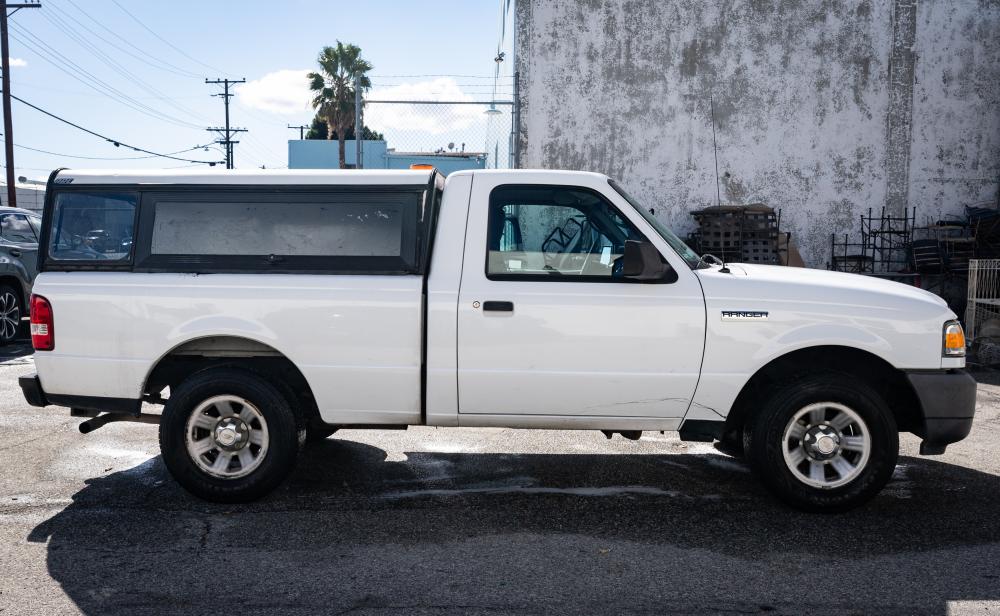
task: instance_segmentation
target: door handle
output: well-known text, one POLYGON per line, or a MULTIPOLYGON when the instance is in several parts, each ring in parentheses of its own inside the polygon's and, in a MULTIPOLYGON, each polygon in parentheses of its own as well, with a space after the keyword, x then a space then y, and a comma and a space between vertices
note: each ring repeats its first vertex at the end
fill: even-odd
POLYGON ((14 248, 9 250, 9 254, 14 257, 20 257, 22 254, 20 250, 18 249, 14 248))
POLYGON ((483 301, 483 311, 513 312, 514 308, 513 302, 507 301, 483 301))

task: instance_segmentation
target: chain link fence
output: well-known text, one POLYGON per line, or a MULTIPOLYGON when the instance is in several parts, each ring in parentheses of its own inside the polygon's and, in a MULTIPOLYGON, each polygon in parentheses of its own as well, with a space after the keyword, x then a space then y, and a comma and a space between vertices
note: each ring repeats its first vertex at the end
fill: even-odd
MULTIPOLYGON (((366 152, 363 159, 367 167, 408 168, 410 164, 432 164, 446 173, 460 169, 487 168, 513 168, 516 163, 516 141, 514 137, 516 126, 516 105, 511 101, 473 102, 467 101, 371 100, 366 100, 363 109, 364 124, 369 129, 382 135, 385 143, 385 152, 366 152), (384 160, 384 165, 378 163, 379 154, 384 160)), ((369 142, 364 146, 370 149, 377 146, 369 142)))

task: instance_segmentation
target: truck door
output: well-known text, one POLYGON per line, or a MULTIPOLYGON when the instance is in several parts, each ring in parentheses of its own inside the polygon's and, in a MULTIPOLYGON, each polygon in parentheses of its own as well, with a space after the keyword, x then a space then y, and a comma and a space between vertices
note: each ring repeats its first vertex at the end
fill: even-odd
POLYGON ((503 183, 503 175, 477 174, 473 181, 458 310, 459 414, 680 418, 686 413, 698 380, 704 342, 705 310, 701 287, 690 268, 636 211, 615 193, 600 176, 572 176, 588 180, 580 185, 503 183), (621 258, 626 240, 651 241, 675 272, 666 282, 642 283, 622 277, 621 258))

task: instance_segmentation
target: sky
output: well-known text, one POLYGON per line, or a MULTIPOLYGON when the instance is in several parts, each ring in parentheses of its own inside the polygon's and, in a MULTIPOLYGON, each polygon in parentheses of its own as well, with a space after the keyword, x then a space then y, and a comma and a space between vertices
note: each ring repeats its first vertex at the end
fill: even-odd
MULTIPOLYGON (((510 0, 335 1, 189 0, 42 0, 40 9, 20 9, 10 20, 11 93, 27 102, 117 142, 193 160, 222 160, 218 147, 190 150, 218 137, 204 128, 225 123, 220 86, 206 84, 204 79, 247 79, 236 91, 230 109, 233 125, 250 129, 241 135, 235 154, 236 168, 287 166, 287 140, 299 135, 285 126, 308 124, 313 116, 304 74, 314 69, 320 48, 340 41, 357 44, 372 66, 372 100, 491 100, 498 43, 506 53, 497 99, 511 99, 511 8, 507 8, 506 34, 501 45, 502 15, 510 0)), ((148 168, 181 167, 192 163, 162 158, 135 158, 144 154, 111 143, 60 122, 15 100, 13 106, 16 175, 43 180, 53 168, 148 168)), ((368 125, 385 133, 390 146, 405 150, 446 147, 449 141, 469 139, 469 150, 482 150, 478 128, 483 121, 482 107, 372 106, 365 112, 368 125)))

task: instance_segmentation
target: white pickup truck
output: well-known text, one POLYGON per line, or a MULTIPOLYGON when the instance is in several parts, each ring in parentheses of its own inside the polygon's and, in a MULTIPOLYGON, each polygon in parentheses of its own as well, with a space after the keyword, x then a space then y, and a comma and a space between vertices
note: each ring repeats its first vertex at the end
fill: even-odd
POLYGON ((19 379, 29 404, 70 407, 85 433, 115 419, 158 423, 163 462, 179 483, 198 496, 216 501, 247 501, 268 493, 288 475, 304 442, 343 428, 426 426, 591 429, 637 439, 643 431, 678 431, 684 440, 718 440, 746 460, 769 489, 794 507, 816 511, 843 511, 873 497, 894 473, 900 430, 922 436, 921 454, 937 454, 969 433, 975 408, 976 383, 964 370, 965 338, 955 315, 939 297, 914 287, 860 276, 805 269, 715 262, 699 257, 611 179, 596 173, 530 170, 457 172, 446 179, 432 170, 384 171, 120 172, 59 170, 50 177, 40 248, 40 271, 31 301, 31 329, 38 374, 19 379), (162 414, 141 412, 142 402, 163 405, 162 414))

